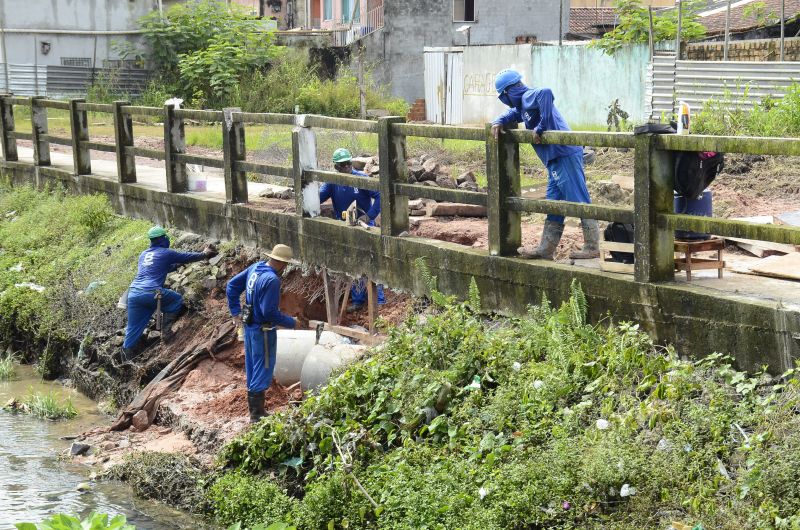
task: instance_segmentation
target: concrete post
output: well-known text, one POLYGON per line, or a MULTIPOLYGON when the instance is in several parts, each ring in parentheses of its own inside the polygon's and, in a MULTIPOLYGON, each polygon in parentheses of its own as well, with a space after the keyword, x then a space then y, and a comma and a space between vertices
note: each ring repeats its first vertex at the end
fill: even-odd
POLYGON ((73 99, 69 101, 70 107, 70 124, 71 130, 74 171, 76 175, 86 175, 91 174, 91 162, 89 149, 82 142, 89 141, 88 119, 88 115, 87 111, 78 109, 78 104, 86 101, 83 99, 73 99))
POLYGON ((245 127, 242 122, 234 122, 232 114, 236 112, 241 112, 241 108, 224 108, 223 113, 223 146, 225 189, 227 203, 248 203, 248 188, 246 171, 236 171, 234 166, 237 161, 246 161, 245 127))
POLYGON ((634 198, 635 239, 634 253, 635 263, 635 280, 639 282, 649 282, 669 281, 674 279, 674 232, 665 226, 660 226, 657 220, 658 214, 672 213, 674 208, 673 203, 674 160, 672 152, 655 150, 652 134, 636 135, 635 165, 634 172, 635 181, 634 198))
POLYGON ((47 113, 47 108, 38 104, 39 100, 46 99, 42 96, 35 96, 31 98, 31 111, 32 139, 34 154, 34 164, 38 166, 49 166, 51 162, 50 157, 50 145, 44 138, 47 134, 48 130, 47 113))
POLYGON ((490 255, 497 256, 514 256, 521 245, 521 216, 519 212, 510 211, 506 204, 506 198, 514 196, 519 197, 521 193, 519 144, 508 140, 508 135, 501 134, 499 140, 495 140, 491 131, 491 125, 486 125, 486 148, 488 196, 489 248, 490 255))
POLYGON ((185 163, 177 160, 175 156, 186 152, 184 122, 182 118, 176 117, 174 105, 169 104, 164 106, 165 119, 164 120, 164 138, 166 181, 167 191, 170 193, 184 193, 188 191, 188 175, 185 163))
POLYGON ((406 161, 406 136, 392 134, 390 126, 394 123, 404 123, 406 118, 398 117, 383 117, 378 119, 379 151, 379 167, 381 210, 381 233, 385 236, 397 236, 409 228, 408 196, 403 195, 396 195, 394 189, 394 183, 408 183, 408 173, 406 161))
MULTIPOLYGON (((303 189, 305 185, 303 174, 304 170, 312 170, 317 168, 316 145, 316 139, 314 131, 309 127, 302 125, 294 128, 292 134, 294 186, 296 205, 296 212, 300 217, 304 216, 304 210, 303 189)), ((303 117, 299 117, 299 123, 304 123, 303 117)))
POLYGON ((125 101, 115 101, 113 104, 113 111, 118 177, 118 183, 136 183, 135 155, 126 148, 134 146, 132 119, 131 115, 122 112, 122 107, 130 104, 125 101))
POLYGON ((16 139, 11 137, 9 133, 12 133, 15 129, 15 124, 13 110, 13 106, 8 99, 9 95, 0 96, 0 133, 2 136, 2 146, 4 159, 7 161, 18 161, 18 157, 16 139))

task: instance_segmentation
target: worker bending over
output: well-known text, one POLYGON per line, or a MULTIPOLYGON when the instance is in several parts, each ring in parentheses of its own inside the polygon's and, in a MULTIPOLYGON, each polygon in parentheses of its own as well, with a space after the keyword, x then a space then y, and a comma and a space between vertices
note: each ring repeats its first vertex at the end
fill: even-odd
MULTIPOLYGON (((495 85, 500 101, 511 108, 492 122, 492 133, 496 140, 502 132, 505 125, 523 122, 526 128, 534 131, 534 149, 547 170, 548 176, 546 199, 591 204, 584 173, 582 148, 578 146, 556 145, 542 145, 541 135, 547 131, 570 131, 568 125, 554 104, 554 97, 551 90, 543 87, 531 88, 521 82, 522 76, 518 71, 507 69, 498 73, 495 79, 495 85)), ((552 260, 564 230, 564 216, 549 214, 546 219, 540 244, 537 248, 530 251, 521 247, 517 250, 525 258, 552 260)), ((592 219, 581 219, 584 242, 583 249, 570 254, 571 259, 588 259, 599 257, 599 229, 597 221, 592 219)))
MULTIPOLYGON (((375 221, 381 211, 380 192, 330 183, 323 183, 320 189, 320 203, 331 200, 335 216, 339 220, 343 219, 342 215, 355 201, 360 221, 364 222, 369 226, 375 226, 375 221)), ((352 156, 349 150, 342 148, 338 148, 333 152, 332 161, 337 172, 369 178, 368 174, 354 169, 352 165, 352 156)), ((363 307, 367 299, 366 283, 363 278, 356 280, 351 288, 350 298, 351 302, 348 311, 357 311, 363 307)), ((385 304, 385 299, 383 287, 380 283, 377 287, 378 295, 378 304, 385 304)))
POLYGON ((276 328, 279 326, 292 329, 297 325, 295 319, 282 313, 279 309, 281 284, 280 277, 288 263, 293 259, 292 248, 278 243, 268 255, 269 262, 260 261, 252 265, 231 279, 227 284, 226 293, 229 309, 237 326, 244 325, 246 379, 248 392, 248 405, 251 423, 257 422, 266 415, 264 402, 266 390, 271 386, 276 360, 277 338, 276 328), (240 303, 240 294, 245 291, 245 305, 243 311, 240 303))
POLYGON ((176 321, 183 306, 183 298, 179 293, 163 287, 167 274, 175 270, 178 265, 197 261, 215 256, 217 252, 210 246, 199 253, 190 252, 186 253, 170 249, 170 241, 164 228, 155 225, 147 233, 151 246, 139 255, 137 274, 129 288, 127 304, 127 313, 128 319, 123 347, 123 359, 129 362, 139 355, 146 345, 141 339, 147 325, 157 308, 159 294, 162 314, 161 333, 162 340, 167 341, 171 338, 171 326, 176 321))

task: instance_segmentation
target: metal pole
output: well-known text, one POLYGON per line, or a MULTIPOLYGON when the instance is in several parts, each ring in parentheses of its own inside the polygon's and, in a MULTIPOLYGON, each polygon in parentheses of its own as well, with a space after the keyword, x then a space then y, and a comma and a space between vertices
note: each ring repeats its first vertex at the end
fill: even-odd
POLYGON ((34 43, 34 73, 35 91, 35 95, 39 96, 39 89, 38 66, 38 40, 35 36, 33 37, 34 43))
POLYGON ((730 16, 731 0, 728 0, 727 3, 725 23, 724 48, 723 46, 723 60, 726 61, 728 60, 728 56, 730 36, 730 16))
POLYGON ((5 88, 6 94, 11 92, 9 81, 9 71, 7 58, 6 45, 6 33, 4 27, 4 9, 0 14, 0 46, 2 46, 2 60, 4 68, 5 88))
POLYGON ((681 44, 682 22, 682 0, 677 0, 678 14, 677 26, 676 39, 676 60, 681 60, 681 44))
POLYGON ((366 119, 366 112, 367 108, 365 84, 364 64, 364 49, 363 42, 359 40, 358 45, 358 73, 359 89, 360 111, 360 119, 366 119))
POLYGON ((559 24, 558 43, 560 47, 562 44, 563 22, 563 0, 560 0, 559 5, 559 24))
POLYGON ((781 0, 780 21, 780 61, 785 61, 785 51, 784 46, 785 42, 785 0, 781 0))
POLYGON ((653 11, 652 6, 648 6, 649 18, 649 45, 650 59, 652 62, 654 55, 654 36, 653 15, 653 11))

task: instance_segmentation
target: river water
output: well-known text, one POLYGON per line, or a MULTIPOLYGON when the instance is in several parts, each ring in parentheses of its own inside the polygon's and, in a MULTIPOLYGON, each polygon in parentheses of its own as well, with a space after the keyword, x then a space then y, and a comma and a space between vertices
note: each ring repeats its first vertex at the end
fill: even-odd
POLYGON ((19 399, 31 391, 55 391, 63 398, 69 396, 80 413, 75 419, 57 422, 37 419, 30 416, 0 411, 0 529, 14 528, 14 522, 38 522, 55 513, 67 513, 86 516, 93 511, 112 514, 126 514, 128 522, 140 529, 187 529, 210 528, 202 521, 154 501, 137 500, 130 488, 123 483, 108 481, 89 482, 89 469, 59 457, 72 443, 58 438, 76 434, 95 426, 108 424, 110 418, 99 413, 96 403, 75 391, 53 382, 41 382, 30 366, 17 367, 17 376, 11 381, 0 381, 0 407, 14 397, 19 399), (75 488, 84 481, 93 485, 90 491, 81 494, 75 488))

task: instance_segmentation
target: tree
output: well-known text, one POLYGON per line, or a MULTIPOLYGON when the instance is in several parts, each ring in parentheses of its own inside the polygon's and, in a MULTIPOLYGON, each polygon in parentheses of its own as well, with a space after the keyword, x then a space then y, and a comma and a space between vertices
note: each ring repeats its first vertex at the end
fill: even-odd
MULTIPOLYGON (((648 9, 642 5, 641 0, 618 0, 616 7, 619 23, 615 29, 605 34, 601 39, 593 41, 590 45, 600 48, 611 56, 623 46, 630 44, 647 43, 649 39, 649 16, 648 9)), ((684 0, 683 5, 681 24, 681 39, 691 40, 702 38, 705 34, 705 27, 697 21, 697 10, 706 4, 701 0, 684 0)), ((660 13, 653 13, 653 37, 655 42, 675 40, 677 33, 678 9, 674 8, 660 13)))
POLYGON ((171 85, 187 99, 201 100, 200 104, 212 104, 226 100, 235 92, 240 76, 247 71, 264 66, 275 54, 277 47, 273 45, 273 33, 265 28, 260 20, 250 16, 237 4, 228 5, 220 0, 194 0, 173 5, 161 16, 157 11, 145 16, 141 21, 144 37, 148 47, 150 62, 165 82, 171 85))

